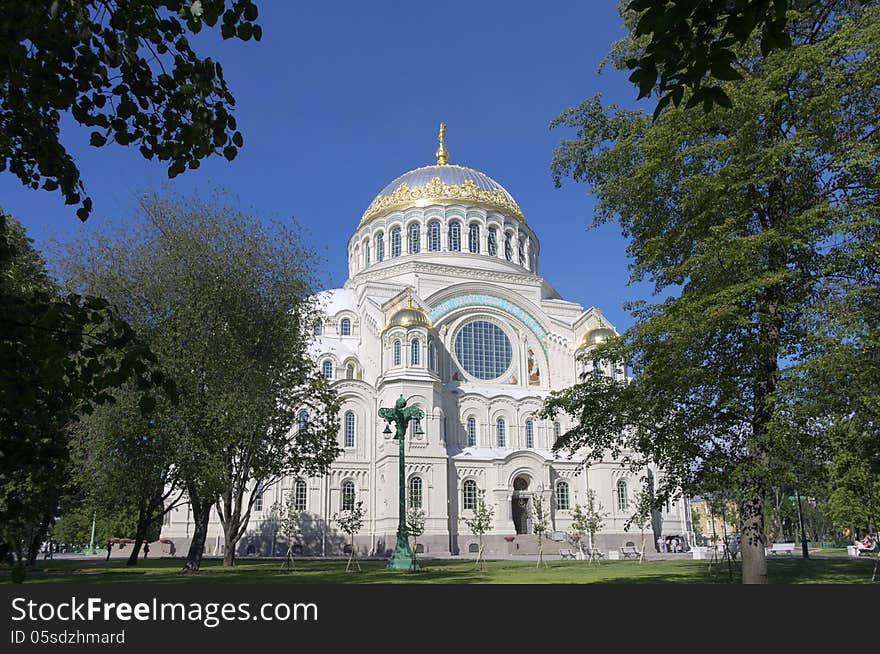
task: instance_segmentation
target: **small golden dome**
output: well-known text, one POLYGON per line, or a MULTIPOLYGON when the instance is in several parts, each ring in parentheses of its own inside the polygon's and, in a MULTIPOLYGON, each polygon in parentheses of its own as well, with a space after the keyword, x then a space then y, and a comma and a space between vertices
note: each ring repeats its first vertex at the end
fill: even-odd
POLYGON ((401 309, 394 314, 388 322, 386 330, 396 326, 404 327, 421 326, 430 328, 431 324, 426 314, 420 309, 412 307, 401 309))
POLYGON ((615 336, 614 332, 610 329, 606 328, 598 328, 590 330, 586 333, 581 341, 580 347, 588 347, 600 344, 615 336))

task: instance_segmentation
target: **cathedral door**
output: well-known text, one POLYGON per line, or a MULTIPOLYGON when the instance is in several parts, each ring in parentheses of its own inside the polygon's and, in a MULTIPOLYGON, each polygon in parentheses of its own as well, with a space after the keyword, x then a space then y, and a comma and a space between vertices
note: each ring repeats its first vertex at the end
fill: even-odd
POLYGON ((529 497, 514 496, 512 499, 512 515, 515 528, 517 534, 525 534, 529 533, 529 497))

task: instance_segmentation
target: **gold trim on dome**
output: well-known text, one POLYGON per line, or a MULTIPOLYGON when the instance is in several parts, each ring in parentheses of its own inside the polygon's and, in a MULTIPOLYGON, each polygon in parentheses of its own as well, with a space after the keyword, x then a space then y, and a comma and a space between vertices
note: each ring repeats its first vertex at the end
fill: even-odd
POLYGON ((378 195, 364 213, 359 225, 361 227, 375 218, 394 210, 418 203, 431 204, 444 201, 465 201, 491 208, 496 208, 525 222, 525 218, 519 206, 508 198, 504 192, 499 189, 485 190, 478 187, 471 179, 466 179, 461 185, 449 185, 442 182, 436 175, 426 185, 410 188, 406 183, 402 183, 389 195, 378 195))

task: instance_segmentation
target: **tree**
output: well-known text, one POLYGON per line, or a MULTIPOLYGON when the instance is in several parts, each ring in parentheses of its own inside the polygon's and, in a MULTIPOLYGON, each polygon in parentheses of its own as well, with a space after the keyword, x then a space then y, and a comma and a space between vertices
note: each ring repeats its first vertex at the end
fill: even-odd
POLYGON ((356 548, 354 542, 354 537, 362 528, 366 512, 363 508, 363 501, 358 501, 355 506, 351 509, 344 510, 333 516, 333 520, 340 526, 340 529, 349 536, 350 546, 350 554, 346 569, 346 573, 350 571, 353 561, 358 571, 362 571, 356 555, 356 548))
POLYGON ((478 538, 478 554, 475 561, 474 570, 478 567, 482 570, 484 569, 483 550, 482 536, 491 529, 494 513, 494 506, 487 505, 485 501, 485 491, 481 489, 478 493, 475 507, 473 510, 473 516, 469 518, 464 516, 460 518, 470 530, 472 534, 478 538))
POLYGON ((138 407, 139 393, 130 385, 126 385, 113 392, 114 401, 100 406, 91 414, 81 417, 71 429, 71 454, 72 480, 77 491, 77 501, 88 498, 88 505, 97 509, 103 515, 127 516, 133 530, 113 535, 133 536, 134 542, 127 566, 137 565, 141 545, 157 537, 163 516, 181 503, 183 492, 173 462, 173 438, 166 426, 170 418, 170 404, 161 401, 154 411, 145 416, 138 407))
POLYGON ((650 524, 651 520, 652 502, 652 495, 648 489, 642 488, 636 494, 632 506, 633 512, 628 522, 638 527, 640 531, 641 541, 639 563, 643 563, 645 556, 645 547, 646 543, 645 530, 650 524))
MULTIPOLYGON (((655 121, 641 113, 603 107, 597 97, 565 112, 551 124, 577 128, 577 139, 563 141, 554 156, 553 169, 557 182, 565 175, 587 183, 598 199, 594 225, 617 220, 629 242, 633 281, 651 280, 661 300, 630 304, 637 323, 620 337, 598 347, 591 358, 626 362, 632 366, 633 380, 590 379, 550 398, 548 415, 565 410, 579 423, 555 444, 570 450, 586 446, 593 457, 607 450, 630 457, 634 466, 654 462, 667 471, 656 498, 659 504, 682 488, 697 493, 707 475, 723 479, 739 496, 744 583, 766 583, 764 502, 777 457, 791 460, 793 451, 814 451, 816 430, 791 432, 784 424, 801 390, 819 381, 815 369, 829 369, 810 345, 813 325, 839 324, 835 296, 854 298, 864 287, 860 281, 845 285, 840 278, 851 266, 853 247, 871 261, 866 236, 878 222, 876 77, 880 35, 877 2, 861 5, 841 4, 832 16, 818 3, 789 14, 790 50, 763 55, 754 39, 738 49, 743 78, 723 83, 734 109, 698 110, 670 107, 655 121)), ((865 345, 865 320, 850 311, 847 329, 856 350, 865 345)))
POLYGON ((236 545, 246 529, 256 497, 285 475, 322 473, 337 456, 338 399, 308 353, 315 313, 314 284, 315 257, 294 229, 271 222, 264 223, 217 197, 207 200, 145 195, 138 200, 139 215, 122 233, 101 234, 73 246, 64 263, 71 281, 86 288, 101 289, 146 339, 178 385, 181 398, 163 425, 173 435, 174 465, 192 509, 195 526, 184 569, 199 570, 211 510, 215 507, 225 533, 224 564, 234 565, 236 545), (297 430, 298 414, 304 409, 309 413, 308 428, 297 430))
POLYGON ((540 489, 532 498, 530 511, 531 513, 533 533, 537 535, 538 539, 538 557, 536 567, 540 567, 543 562, 546 568, 546 563, 543 559, 543 537, 549 525, 549 518, 544 507, 540 489))
POLYGON ((79 416, 112 399, 112 389, 130 380, 139 391, 138 407, 146 413, 156 402, 155 391, 161 386, 171 396, 174 386, 155 365, 156 357, 105 299, 88 295, 65 294, 48 276, 42 256, 34 249, 18 221, 0 211, 0 461, 0 559, 8 560, 13 554, 34 561, 39 547, 58 514, 59 504, 69 482, 69 428, 79 416))
POLYGON ((710 111, 714 104, 729 108, 731 103, 720 81, 740 79, 742 75, 737 69, 738 57, 732 46, 745 45, 756 30, 760 30, 760 48, 764 56, 777 49, 791 47, 791 37, 786 31, 789 0, 747 0, 736 2, 725 0, 670 2, 663 0, 632 0, 626 7, 625 16, 635 38, 634 50, 626 60, 626 67, 633 71, 629 79, 640 88, 639 99, 649 96, 655 89, 660 98, 654 113, 655 118, 671 101, 677 108, 683 99, 686 90, 690 90, 687 108, 703 104, 705 111, 710 111))
POLYGON ((418 538, 424 533, 425 525, 425 512, 420 508, 411 506, 407 512, 406 518, 408 534, 412 537, 413 541, 412 549, 413 557, 413 569, 417 568, 416 562, 417 558, 417 544, 418 538))
POLYGON ((586 533, 589 537, 588 543, 590 552, 589 559, 590 565, 596 558, 596 545, 595 536, 604 526, 604 518, 606 514, 603 510, 602 504, 596 498, 596 492, 591 489, 587 489, 586 506, 583 508, 576 504, 573 514, 572 526, 580 533, 586 533))
MULTIPOLYGON (((278 520, 281 535, 287 544, 287 549, 284 562, 281 569, 286 571, 295 570, 294 556, 293 555, 295 542, 300 530, 300 513, 296 507, 295 496, 293 492, 289 492, 284 504, 277 502, 273 505, 272 510, 273 517, 278 520)), ((273 543, 273 554, 274 552, 274 541, 273 543)))
POLYGON ((76 215, 86 221, 92 208, 76 164, 60 140, 60 120, 68 113, 78 124, 91 129, 90 145, 100 148, 112 140, 121 145, 136 145, 144 158, 169 162, 169 178, 198 167, 202 159, 218 152, 231 161, 244 142, 231 111, 235 103, 218 62, 197 56, 187 36, 219 24, 222 39, 260 40, 263 31, 255 22, 259 10, 251 0, 122 0, 48 3, 1 0, 0 47, 0 168, 16 175, 25 186, 53 191, 59 188, 67 204, 81 204, 76 215))

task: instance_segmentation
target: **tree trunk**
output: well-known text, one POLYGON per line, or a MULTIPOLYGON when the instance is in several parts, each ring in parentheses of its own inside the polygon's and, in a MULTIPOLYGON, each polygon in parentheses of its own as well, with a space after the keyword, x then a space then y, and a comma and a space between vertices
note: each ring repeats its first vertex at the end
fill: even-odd
POLYGON ((234 534, 231 529, 224 529, 224 553, 223 566, 235 566, 237 539, 233 538, 234 534))
POLYGON ((214 503, 210 501, 203 501, 201 502, 193 502, 192 506, 194 518, 194 529, 193 536, 182 571, 198 572, 204 551, 211 509, 214 503))
POLYGON ((45 540, 52 517, 48 514, 43 516, 37 529, 33 534, 28 550, 28 564, 33 566, 36 562, 40 551, 40 546, 45 540))
POLYGON ((132 551, 126 563, 127 566, 133 566, 137 565, 138 561, 138 557, 143 543, 145 539, 145 536, 138 529, 138 533, 136 534, 134 546, 132 551))

